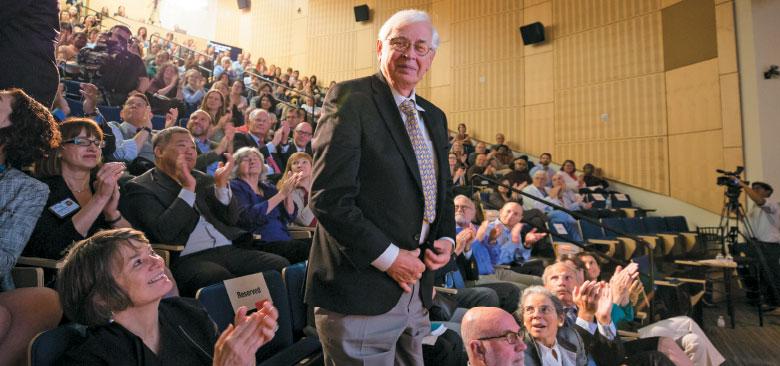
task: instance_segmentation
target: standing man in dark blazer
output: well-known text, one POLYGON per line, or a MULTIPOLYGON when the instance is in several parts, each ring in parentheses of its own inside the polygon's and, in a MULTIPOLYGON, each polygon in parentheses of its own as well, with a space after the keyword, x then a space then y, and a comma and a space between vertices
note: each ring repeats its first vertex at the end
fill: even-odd
POLYGON ((426 308, 431 304, 433 272, 449 261, 454 246, 454 213, 448 185, 450 178, 447 157, 446 117, 440 109, 415 94, 415 88, 430 66, 439 43, 438 35, 426 13, 418 10, 404 10, 393 15, 380 29, 376 47, 381 73, 367 77, 343 82, 331 88, 326 98, 313 142, 314 158, 314 175, 311 204, 319 223, 311 250, 307 282, 306 301, 315 307, 315 322, 322 342, 326 365, 422 365, 422 338, 431 332, 426 308))

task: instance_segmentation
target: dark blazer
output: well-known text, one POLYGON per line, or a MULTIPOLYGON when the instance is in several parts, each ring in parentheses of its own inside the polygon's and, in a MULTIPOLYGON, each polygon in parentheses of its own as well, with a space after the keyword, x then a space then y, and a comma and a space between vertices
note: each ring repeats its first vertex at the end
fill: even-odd
MULTIPOLYGON (((597 331, 592 335, 586 330, 579 326, 571 319, 565 318, 564 325, 558 331, 558 339, 562 346, 576 345, 578 356, 580 355, 583 346, 587 356, 592 357, 597 365, 608 366, 616 366, 623 363, 625 356, 625 351, 620 336, 616 334, 613 340, 609 340, 597 331), (579 341, 574 341, 579 337, 579 341)), ((526 365, 536 365, 533 363, 529 363, 529 353, 537 354, 536 346, 532 347, 528 347, 526 351, 526 365)))
POLYGON ((191 171, 196 180, 196 202, 197 210, 178 197, 181 187, 177 182, 157 168, 154 168, 128 182, 125 186, 120 199, 120 208, 123 215, 134 227, 143 231, 152 242, 169 244, 184 245, 197 224, 201 215, 227 238, 235 242, 240 241, 251 240, 251 234, 235 226, 238 221, 239 212, 237 200, 232 196, 229 205, 223 205, 216 197, 214 190, 214 178, 196 170, 191 171))
MULTIPOLYGON (((424 199, 419 171, 414 151, 389 86, 380 74, 344 82, 333 87, 327 94, 313 141, 314 161, 311 207, 319 222, 311 250, 305 298, 308 304, 344 314, 359 315, 377 315, 389 311, 399 299, 403 291, 392 278, 371 265, 392 243, 402 249, 411 250, 418 248, 424 212, 424 199)), ((441 110, 418 95, 416 103, 426 111, 421 114, 433 144, 438 169, 436 218, 429 229, 428 242, 443 237, 455 238, 454 207, 448 183, 451 179, 447 159, 447 144, 446 117, 441 110)), ((429 308, 431 300, 433 273, 427 270, 421 279, 420 294, 423 304, 429 308)))
MULTIPOLYGON (((287 152, 278 152, 274 154, 274 158, 277 163, 282 171, 284 171, 287 163, 289 159, 294 153, 298 152, 297 148, 294 144, 294 142, 290 142, 288 146, 287 152)), ((304 148, 304 152, 308 153, 309 155, 313 154, 311 143, 310 141, 304 148)), ((279 147, 277 147, 277 151, 280 151, 282 149, 279 147)))
POLYGON ((253 147, 258 149, 263 155, 267 159, 269 155, 269 151, 265 144, 257 144, 253 138, 247 133, 236 133, 234 136, 233 147, 234 145, 234 152, 243 147, 253 147))
MULTIPOLYGON (((580 334, 581 330, 576 330, 569 326, 559 327, 556 337, 560 347, 576 354, 576 359, 575 361, 577 366, 585 366, 588 362, 588 354, 586 350, 585 342, 580 334)), ((526 334, 525 342, 527 346, 525 352, 525 366, 543 366, 541 358, 541 352, 535 340, 526 334)), ((580 328, 575 325, 576 328, 580 328)))

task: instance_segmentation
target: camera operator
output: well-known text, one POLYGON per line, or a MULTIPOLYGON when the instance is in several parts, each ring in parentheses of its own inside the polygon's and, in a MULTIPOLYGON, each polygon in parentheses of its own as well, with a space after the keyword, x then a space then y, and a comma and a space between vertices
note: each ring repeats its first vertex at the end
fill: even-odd
POLYGON ((768 184, 763 182, 754 181, 750 187, 744 182, 740 181, 740 185, 744 190, 749 198, 756 204, 751 210, 749 216, 750 222, 756 239, 764 243, 778 244, 778 248, 780 248, 780 202, 770 202, 769 199, 773 192, 773 188, 768 184))
MULTIPOLYGON (((774 273, 774 282, 776 287, 780 287, 780 202, 770 202, 769 199, 773 192, 773 188, 768 184, 763 182, 754 182, 749 186, 745 182, 739 181, 739 185, 743 188, 748 197, 754 202, 754 207, 750 210, 749 219, 755 239, 756 243, 762 251, 765 257, 769 272, 774 273)), ((766 294, 770 304, 774 306, 780 306, 780 299, 776 298, 771 290, 766 294)), ((747 249, 751 251, 752 247, 747 249)))
POLYGON ((110 55, 100 69, 102 77, 100 84, 106 90, 107 96, 111 105, 122 105, 125 101, 130 93, 134 91, 141 93, 145 93, 150 84, 143 61, 139 56, 128 51, 128 43, 132 36, 130 29, 123 25, 116 25, 110 30, 111 35, 108 45, 110 55))

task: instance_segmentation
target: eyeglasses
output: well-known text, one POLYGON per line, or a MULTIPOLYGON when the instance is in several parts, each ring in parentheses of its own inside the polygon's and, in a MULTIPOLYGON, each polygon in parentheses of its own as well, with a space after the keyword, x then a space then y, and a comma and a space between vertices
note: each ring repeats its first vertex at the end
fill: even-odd
POLYGON ((75 138, 64 141, 62 142, 65 143, 69 143, 84 147, 89 147, 87 146, 93 145, 101 149, 105 147, 105 141, 101 140, 94 140, 85 138, 75 137, 75 138))
POLYGON ((461 209, 465 211, 474 209, 473 207, 465 205, 454 205, 454 209, 456 210, 461 209))
POLYGON ((146 107, 147 105, 146 103, 142 101, 134 102, 127 101, 124 105, 124 106, 129 107, 146 107))
MULTIPOLYGON (((404 37, 396 37, 389 40, 389 44, 392 49, 399 52, 404 53, 409 49, 412 45, 411 41, 404 37)), ((432 49, 426 42, 420 41, 413 45, 415 52, 417 56, 422 57, 426 56, 432 49)))
POLYGON ((528 306, 523 308, 523 312, 527 315, 533 315, 537 309, 541 314, 546 315, 550 314, 554 309, 553 308, 553 307, 547 305, 543 305, 538 308, 534 308, 533 306, 528 306))
POLYGON ((93 145, 99 148, 105 148, 105 141, 101 140, 76 137, 62 142, 66 144, 69 143, 74 144, 78 146, 87 147, 93 145))
POLYGON ((312 133, 311 132, 299 131, 295 131, 296 133, 301 135, 304 136, 312 136, 312 133))
POLYGON ((503 335, 493 337, 489 337, 479 338, 478 340, 482 341, 498 339, 504 339, 508 344, 513 345, 523 341, 525 334, 522 329, 517 332, 508 332, 503 335))

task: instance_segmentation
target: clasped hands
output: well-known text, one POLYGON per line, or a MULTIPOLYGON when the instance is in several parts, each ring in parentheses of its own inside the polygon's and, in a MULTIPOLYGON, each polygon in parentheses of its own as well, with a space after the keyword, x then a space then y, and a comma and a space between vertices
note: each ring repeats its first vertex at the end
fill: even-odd
POLYGON ((399 249, 399 253, 395 260, 386 272, 390 277, 394 279, 403 290, 408 293, 412 291, 412 286, 421 278, 423 273, 426 269, 434 271, 444 266, 449 262, 453 248, 452 243, 447 240, 441 239, 433 241, 434 251, 426 248, 421 261, 420 256, 420 249, 410 250, 399 249))

